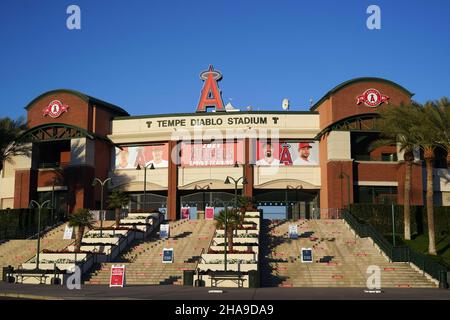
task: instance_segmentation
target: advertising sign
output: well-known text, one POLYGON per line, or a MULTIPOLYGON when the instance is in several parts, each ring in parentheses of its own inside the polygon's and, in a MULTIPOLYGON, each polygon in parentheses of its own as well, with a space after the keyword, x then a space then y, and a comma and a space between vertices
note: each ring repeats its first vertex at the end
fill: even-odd
POLYGON ((282 166, 286 165, 301 166, 319 165, 319 146, 317 141, 303 141, 299 142, 285 141, 272 142, 266 141, 258 141, 256 163, 257 166, 282 166))
POLYGON ((68 225, 66 225, 65 228, 63 238, 64 240, 68 240, 73 239, 73 227, 71 227, 68 225))
POLYGON ((116 148, 115 159, 115 169, 136 169, 138 164, 142 167, 147 166, 151 166, 152 163, 155 168, 164 168, 168 167, 169 152, 168 143, 163 144, 147 146, 132 146, 128 147, 116 148))
POLYGON ((290 224, 289 227, 288 232, 290 240, 291 239, 297 239, 298 237, 298 228, 297 224, 290 224))
POLYGON ((111 268, 110 283, 109 287, 123 287, 125 283, 125 265, 117 266, 113 265, 111 268))
POLYGON ((163 248, 162 257, 162 263, 173 263, 174 257, 173 252, 173 248, 163 248))
POLYGON ((313 261, 313 255, 312 248, 301 248, 301 262, 304 263, 312 263, 313 261))
POLYGON ((214 218, 214 207, 206 207, 205 210, 205 219, 208 220, 213 220, 214 218))
POLYGON ((169 232, 170 228, 169 224, 161 224, 160 227, 160 237, 161 239, 168 238, 169 238, 169 232))
POLYGON ((236 142, 226 142, 204 143, 182 143, 181 160, 181 166, 227 166, 232 165, 236 162, 241 163, 243 162, 243 141, 238 141, 236 142))
POLYGON ((182 207, 181 210, 181 215, 182 219, 190 219, 190 208, 188 207, 182 207))

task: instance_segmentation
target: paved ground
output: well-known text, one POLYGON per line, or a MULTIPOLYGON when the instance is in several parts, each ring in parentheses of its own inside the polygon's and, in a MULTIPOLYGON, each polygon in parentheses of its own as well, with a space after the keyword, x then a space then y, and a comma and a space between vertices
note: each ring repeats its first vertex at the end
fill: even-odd
POLYGON ((207 293, 211 288, 200 288, 177 286, 132 286, 121 288, 110 288, 106 286, 82 286, 81 290, 69 290, 64 286, 25 285, 21 284, 11 284, 0 282, 0 298, 41 299, 87 299, 91 300, 106 299, 139 299, 162 300, 213 300, 217 299, 224 300, 317 300, 326 299, 349 300, 376 300, 380 299, 416 300, 450 300, 450 290, 430 289, 387 289, 378 294, 372 293, 365 293, 363 288, 280 288, 236 289, 223 289, 224 293, 207 293))

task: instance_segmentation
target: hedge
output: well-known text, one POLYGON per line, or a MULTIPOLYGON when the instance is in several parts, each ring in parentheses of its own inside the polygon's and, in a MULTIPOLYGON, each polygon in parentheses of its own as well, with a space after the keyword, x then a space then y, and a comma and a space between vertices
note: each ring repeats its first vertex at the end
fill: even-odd
MULTIPOLYGON (((37 234, 38 209, 34 209, 22 208, 24 209, 8 209, 0 210, 0 239, 25 239, 37 234)), ((44 207, 41 211, 41 230, 53 224, 51 214, 51 210, 44 207)))
MULTIPOLYGON (((384 234, 392 233, 392 205, 361 204, 350 204, 350 212, 359 220, 373 225, 378 231, 384 234)), ((411 234, 427 234, 428 228, 427 219, 426 206, 411 206, 411 234)), ((450 233, 450 206, 434 206, 435 232, 437 236, 443 236, 450 233)), ((404 228, 403 220, 404 220, 404 210, 403 205, 394 205, 395 225, 396 233, 403 234, 404 228)))

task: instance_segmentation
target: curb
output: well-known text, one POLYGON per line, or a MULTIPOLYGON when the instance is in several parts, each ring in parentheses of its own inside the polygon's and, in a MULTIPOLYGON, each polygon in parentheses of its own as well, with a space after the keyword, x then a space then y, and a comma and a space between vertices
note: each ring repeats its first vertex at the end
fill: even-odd
POLYGON ((14 293, 0 293, 0 301, 2 297, 7 298, 29 299, 36 300, 63 300, 62 298, 49 296, 37 295, 28 294, 14 293))

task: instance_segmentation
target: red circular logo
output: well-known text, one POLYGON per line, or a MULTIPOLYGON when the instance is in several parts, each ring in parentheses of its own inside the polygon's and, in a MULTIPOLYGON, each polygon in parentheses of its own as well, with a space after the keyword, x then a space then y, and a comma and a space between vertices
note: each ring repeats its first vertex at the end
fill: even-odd
POLYGON ((63 113, 68 111, 68 105, 63 104, 61 101, 57 100, 54 100, 49 103, 49 105, 42 111, 44 111, 43 114, 44 116, 48 115, 53 118, 57 118, 63 113))
POLYGON ((359 106, 363 101, 365 105, 369 107, 376 107, 380 105, 380 104, 384 102, 388 103, 388 101, 389 97, 380 93, 381 92, 376 89, 371 88, 366 90, 363 94, 357 97, 357 103, 359 106))

